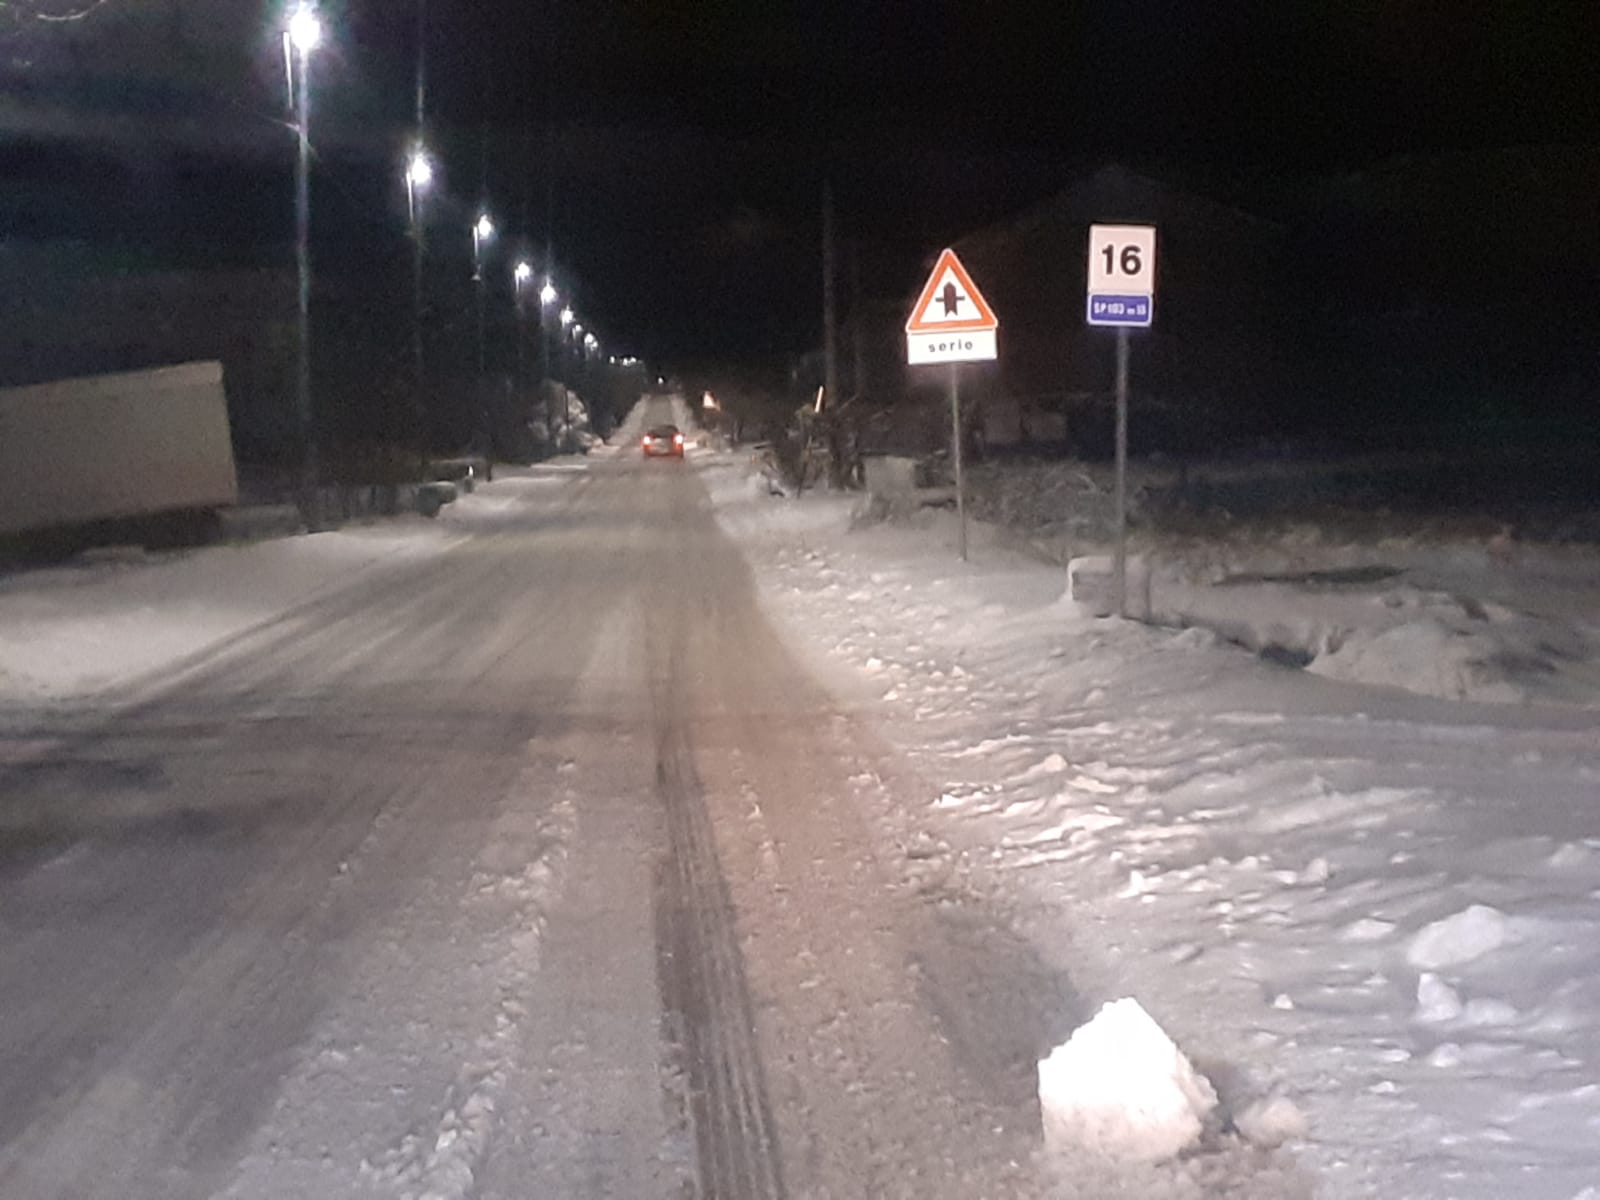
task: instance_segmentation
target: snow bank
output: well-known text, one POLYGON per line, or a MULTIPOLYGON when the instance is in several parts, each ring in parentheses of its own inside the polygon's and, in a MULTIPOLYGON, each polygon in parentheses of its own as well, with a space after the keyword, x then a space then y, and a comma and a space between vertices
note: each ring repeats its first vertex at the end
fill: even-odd
POLYGON ((0 708, 74 699, 162 668, 384 566, 442 551, 461 539, 453 520, 434 525, 418 519, 402 519, 374 526, 173 554, 94 555, 63 565, 0 577, 0 708))
POLYGON ((1526 691, 1509 678, 1507 650, 1492 637, 1453 628, 1439 621, 1422 620, 1379 631, 1363 630, 1349 635, 1338 648, 1319 654, 1307 669, 1331 678, 1401 688, 1444 698, 1499 703, 1515 703, 1527 699, 1526 691))
POLYGON ((1117 1159, 1152 1162, 1170 1158, 1195 1145, 1217 1104, 1216 1093, 1135 999, 1128 998, 1110 1002, 1039 1064, 1039 1091, 1046 1147, 1058 1153, 1090 1152, 1117 1159))

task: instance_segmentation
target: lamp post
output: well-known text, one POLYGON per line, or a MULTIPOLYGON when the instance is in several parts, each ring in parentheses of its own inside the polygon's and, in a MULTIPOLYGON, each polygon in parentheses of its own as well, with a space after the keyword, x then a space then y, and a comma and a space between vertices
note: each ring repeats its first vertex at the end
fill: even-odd
POLYGON ((591 332, 585 335, 583 346, 586 352, 582 363, 582 376, 586 390, 591 433, 595 433, 597 428, 596 423, 597 406, 599 402, 600 385, 598 380, 600 343, 595 335, 591 332))
POLYGON ((516 345, 517 353, 516 390, 518 403, 519 421, 525 417, 526 391, 526 308, 524 300, 524 289, 532 280, 533 268, 526 260, 519 260, 513 268, 514 300, 516 318, 516 345))
MULTIPOLYGON (((566 371, 562 370, 562 375, 564 418, 562 437, 563 445, 569 440, 571 416, 570 405, 570 387, 566 378, 566 371)), ((575 316, 571 307, 562 307, 559 316, 560 325, 563 332, 574 324, 575 316)))
POLYGON ((423 475, 427 475, 428 447, 425 364, 422 331, 424 238, 421 217, 422 194, 433 181, 433 168, 420 144, 413 149, 405 173, 410 231, 413 244, 413 316, 412 343, 414 370, 414 406, 418 429, 420 455, 423 475))
POLYGON ((317 440, 311 400, 310 333, 309 311, 311 284, 309 245, 309 64, 311 55, 322 40, 322 26, 311 4, 303 3, 296 8, 283 35, 287 78, 296 120, 298 147, 295 187, 296 229, 298 362, 296 380, 297 415, 302 437, 302 486, 308 524, 318 524, 316 492, 319 469, 317 440))
POLYGON ((486 478, 492 481, 492 446, 490 442, 486 380, 485 302, 486 278, 483 269, 483 254, 495 235, 495 226, 487 211, 480 213, 472 227, 476 308, 477 364, 477 413, 480 436, 484 449, 486 478))
POLYGON ((539 293, 540 305, 539 324, 541 369, 540 374, 540 398, 546 432, 550 431, 552 414, 550 405, 549 390, 551 383, 551 344, 555 333, 546 313, 559 301, 559 293, 547 275, 539 293))

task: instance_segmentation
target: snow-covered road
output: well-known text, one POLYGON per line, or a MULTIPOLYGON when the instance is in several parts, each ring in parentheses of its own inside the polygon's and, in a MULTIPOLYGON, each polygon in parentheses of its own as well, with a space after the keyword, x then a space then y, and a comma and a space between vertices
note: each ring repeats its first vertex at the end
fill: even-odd
POLYGON ((760 612, 753 579, 692 469, 623 453, 501 477, 439 519, 151 561, 131 558, 7 579, 0 589, 0 667, 6 671, 0 795, 0 1195, 20 1198, 703 1196, 1038 1194, 1033 1058, 1072 1018, 1058 979, 975 908, 930 909, 856 802, 863 780, 893 780, 902 764, 862 717, 823 690, 760 612), (993 1022, 997 994, 1015 1023, 993 1022))
MULTIPOLYGON (((1592 1200, 1600 1193, 1600 745, 1593 706, 1476 703, 1384 689, 1273 665, 1207 634, 1095 619, 1062 600, 1063 576, 977 533, 973 564, 955 562, 943 522, 850 529, 849 499, 772 500, 731 454, 640 462, 635 429, 685 412, 655 405, 588 459, 508 472, 440 517, 166 558, 130 555, 0 579, 0 1193, 7 1198, 725 1196, 1426 1198, 1592 1200), (1219 1100, 1190 1152, 1155 1163, 1116 1162, 1042 1143, 1036 1063, 1115 998, 1134 997, 1179 1044, 1219 1100)), ((1292 586, 1168 593, 1270 626, 1303 619, 1292 586)), ((1587 592, 1566 591, 1527 611, 1571 634, 1551 654, 1594 643, 1587 592)), ((1501 578, 1489 625, 1533 628, 1501 578)), ((1107 1045, 1072 1060, 1133 1066, 1150 1047, 1107 1045)), ((1517 687, 1516 696, 1583 696, 1581 670, 1561 690, 1517 687)), ((1243 562, 1226 577, 1233 589, 1276 564, 1243 562)), ((1109 1080, 1066 1078, 1058 1091, 1083 1096, 1109 1080)), ((1119 1077, 1130 1123, 1148 1099, 1119 1077)), ((1576 558, 1547 580, 1592 577, 1576 558)), ((1473 609, 1470 574, 1448 585, 1473 609)))

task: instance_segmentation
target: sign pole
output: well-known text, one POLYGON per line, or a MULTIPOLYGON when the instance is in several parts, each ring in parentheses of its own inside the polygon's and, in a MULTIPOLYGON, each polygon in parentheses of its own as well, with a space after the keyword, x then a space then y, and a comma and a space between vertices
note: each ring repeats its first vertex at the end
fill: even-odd
POLYGON ((963 562, 968 560, 967 531, 964 501, 964 476, 961 420, 958 382, 959 376, 959 365, 952 363, 949 369, 949 390, 952 420, 952 438, 959 534, 959 554, 963 562))
POLYGON ((1114 579, 1116 609, 1119 617, 1126 617, 1126 474, 1128 403, 1129 330, 1126 326, 1117 328, 1116 357, 1115 496, 1115 528, 1114 579))
POLYGON ((951 417, 951 435, 961 561, 968 560, 968 535, 966 518, 962 426, 959 393, 959 363, 996 361, 998 320, 953 250, 942 251, 906 322, 908 364, 948 364, 948 383, 951 417))
POLYGON ((1087 324, 1116 327, 1115 538, 1113 565, 1113 586, 1116 614, 1123 619, 1127 617, 1127 512, 1126 479, 1130 327, 1148 328, 1152 325, 1155 293, 1156 229, 1152 226, 1095 224, 1089 227, 1087 271, 1087 324))

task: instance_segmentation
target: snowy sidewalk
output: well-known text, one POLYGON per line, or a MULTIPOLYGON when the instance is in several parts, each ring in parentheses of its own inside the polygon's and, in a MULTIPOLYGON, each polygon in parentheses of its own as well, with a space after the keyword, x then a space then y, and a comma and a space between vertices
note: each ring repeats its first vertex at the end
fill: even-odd
MULTIPOLYGON (((1199 628, 1178 632, 1085 617, 1061 600, 1063 575, 1000 549, 980 529, 971 567, 955 561, 949 527, 847 529, 850 500, 820 496, 797 503, 759 496, 734 460, 701 460, 725 527, 744 545, 775 613, 827 666, 839 691, 868 700, 936 787, 884 821, 922 834, 907 871, 947 875, 1006 903, 1043 958, 1069 975, 1090 1004, 1135 995, 1210 1077, 1228 1114, 1280 1094, 1305 1113, 1310 1135, 1292 1147, 1327 1197, 1594 1198, 1600 1194, 1600 726, 1594 709, 1467 703, 1361 685, 1271 665, 1199 628)), ((1203 1165, 1188 1162, 1159 1179, 1180 1195, 1205 1187, 1203 1165)), ((1305 621, 1292 589, 1278 589, 1272 620, 1305 621)))

